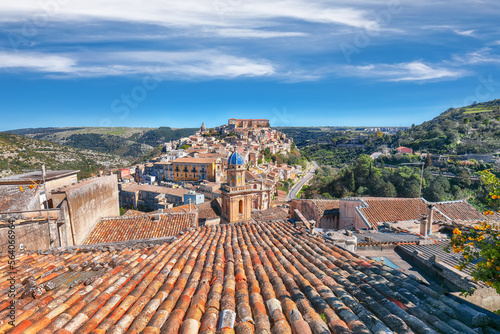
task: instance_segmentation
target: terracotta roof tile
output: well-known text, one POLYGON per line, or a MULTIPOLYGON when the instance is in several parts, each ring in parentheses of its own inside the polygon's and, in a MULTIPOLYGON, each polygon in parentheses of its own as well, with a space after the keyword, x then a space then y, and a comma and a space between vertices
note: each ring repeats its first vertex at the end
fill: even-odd
POLYGON ((210 164, 214 163, 217 159, 217 157, 201 157, 197 158, 189 157, 184 157, 176 159, 172 162, 175 164, 210 164))
POLYGON ((144 184, 132 184, 130 185, 125 185, 122 187, 122 191, 131 192, 136 192, 143 191, 161 194, 167 194, 180 197, 184 197, 182 196, 190 191, 182 188, 172 188, 161 186, 150 185, 144 184))
POLYGON ((147 213, 131 209, 127 210, 122 216, 123 217, 133 216, 137 216, 146 215, 147 213))
MULTIPOLYGON (((366 202, 368 206, 358 208, 372 226, 376 227, 378 223, 400 221, 407 221, 420 219, 421 215, 425 215, 427 211, 427 202, 420 198, 362 198, 366 202)), ((437 211, 434 215, 434 220, 447 220, 444 216, 437 211)))
POLYGON ((444 202, 434 203, 435 209, 447 217, 452 220, 459 221, 480 221, 489 218, 465 201, 452 201, 450 202, 444 202))
POLYGON ((324 215, 326 210, 327 211, 339 209, 339 206, 340 200, 312 200, 312 201, 316 207, 317 207, 320 214, 320 215, 324 215))
POLYGON ((139 215, 130 217, 102 218, 97 224, 83 244, 92 244, 147 239, 174 236, 186 228, 197 226, 196 217, 195 213, 168 213, 166 214, 159 214, 139 215))
MULTIPOLYGON (((317 237, 303 233, 283 222, 269 224, 253 223, 201 227, 180 235, 170 243, 151 245, 93 247, 89 249, 58 250, 38 254, 23 252, 17 256, 16 319, 14 328, 6 321, 0 322, 0 332, 19 333, 182 333, 302 333, 434 333, 438 332, 453 333, 494 332, 498 322, 494 316, 467 306, 395 269, 358 257, 317 237), (47 292, 37 288, 47 283, 47 292), (19 298, 27 290, 26 296, 19 298)), ((0 273, 0 315, 4 320, 9 311, 7 271, 3 269, 0 273)), ((7 257, 1 256, 2 263, 6 263, 7 257)))

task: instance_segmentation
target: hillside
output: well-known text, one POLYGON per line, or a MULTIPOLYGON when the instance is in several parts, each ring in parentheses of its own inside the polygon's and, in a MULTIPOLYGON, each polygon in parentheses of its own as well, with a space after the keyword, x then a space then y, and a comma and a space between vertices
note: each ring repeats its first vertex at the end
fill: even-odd
POLYGON ((131 164, 130 160, 114 155, 88 150, 83 150, 46 141, 43 141, 9 133, 0 133, 0 177, 16 173, 20 173, 25 169, 39 169, 42 162, 46 163, 48 169, 52 170, 75 169, 81 170, 80 177, 88 176, 92 173, 102 168, 106 169, 118 167, 124 165, 131 164))
POLYGON ((414 125, 409 129, 405 131, 401 131, 393 137, 394 146, 407 146, 417 150, 424 150, 433 153, 454 153, 458 154, 473 153, 490 153, 500 151, 500 99, 482 103, 477 103, 469 106, 458 108, 450 108, 438 116, 431 120, 418 125, 414 125))
POLYGON ((173 129, 168 127, 152 128, 134 128, 118 127, 114 128, 96 127, 74 127, 72 128, 40 128, 20 129, 8 131, 10 133, 16 134, 35 139, 47 141, 79 149, 85 149, 119 156, 129 160, 135 160, 152 152, 155 147, 162 144, 167 141, 179 139, 195 133, 197 129, 192 128, 182 129, 173 129))

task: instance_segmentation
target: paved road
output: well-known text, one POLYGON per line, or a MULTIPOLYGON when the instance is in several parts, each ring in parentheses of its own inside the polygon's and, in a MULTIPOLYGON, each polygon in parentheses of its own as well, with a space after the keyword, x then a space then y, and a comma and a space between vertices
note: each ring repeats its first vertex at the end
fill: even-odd
POLYGON ((314 175, 315 171, 316 170, 318 166, 316 162, 314 160, 313 162, 313 166, 310 170, 308 174, 307 174, 296 184, 294 186, 287 196, 286 197, 287 202, 291 199, 296 199, 298 193, 304 184, 310 180, 314 175))

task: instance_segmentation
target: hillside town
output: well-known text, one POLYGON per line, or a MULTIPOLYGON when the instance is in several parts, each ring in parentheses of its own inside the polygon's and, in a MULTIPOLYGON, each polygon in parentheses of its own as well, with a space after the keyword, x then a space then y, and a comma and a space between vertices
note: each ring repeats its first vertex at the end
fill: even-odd
MULTIPOLYGON (((297 194, 314 174, 318 164, 306 161, 292 166, 269 157, 292 155, 295 149, 293 139, 271 127, 267 119, 231 119, 226 124, 209 130, 203 123, 195 135, 165 143, 163 153, 145 162, 80 180, 76 170, 50 171, 43 169, 0 178, 0 244, 11 245, 10 230, 15 230, 15 284, 9 284, 10 271, 0 272, 0 312, 4 318, 12 315, 12 321, 0 321, 0 333, 386 333, 500 333, 500 317, 492 312, 500 308, 500 296, 489 284, 472 280, 471 267, 458 271, 460 257, 444 250, 452 235, 483 226, 485 220, 500 222, 500 214, 492 212, 487 217, 466 200, 431 202, 421 198, 372 197, 362 196, 337 199, 301 199, 297 194), (14 314, 9 306, 8 292, 16 296, 14 314), (472 291, 466 297, 461 291, 472 291)), ((398 147, 398 154, 412 154, 406 147, 398 147)), ((2 259, 7 261, 9 253, 1 252, 2 259)))
POLYGON ((291 151, 293 139, 270 127, 269 120, 259 119, 229 119, 228 124, 208 130, 203 123, 196 135, 165 143, 165 153, 145 163, 119 169, 120 207, 148 212, 169 209, 184 204, 201 204, 206 200, 215 201, 215 206, 221 207, 222 194, 221 185, 230 180, 230 158, 237 156, 240 164, 244 167, 240 175, 252 189, 254 194, 251 203, 251 210, 264 210, 271 207, 271 200, 284 200, 286 193, 283 189, 283 181, 293 182, 305 171, 301 165, 278 164, 270 160, 266 161, 264 153, 288 155, 291 151))

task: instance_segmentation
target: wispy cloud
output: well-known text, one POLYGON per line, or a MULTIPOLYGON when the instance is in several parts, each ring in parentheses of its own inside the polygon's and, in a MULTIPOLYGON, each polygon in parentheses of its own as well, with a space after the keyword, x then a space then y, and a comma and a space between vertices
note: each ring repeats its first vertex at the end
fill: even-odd
POLYGON ((491 48, 486 47, 481 49, 461 55, 456 55, 453 57, 453 61, 458 64, 465 65, 477 65, 491 63, 500 63, 500 55, 493 54, 491 48))
POLYGON ((455 34, 462 36, 475 37, 476 30, 474 29, 464 29, 463 27, 459 27, 454 25, 427 25, 422 27, 424 30, 445 31, 453 32, 455 34))
POLYGON ((268 38, 291 37, 300 37, 307 36, 309 33, 301 32, 274 31, 265 30, 251 29, 235 29, 230 28, 226 29, 219 29, 214 32, 219 35, 225 37, 248 38, 268 38))
POLYGON ((24 53, 24 54, 8 52, 0 52, 0 71, 3 69, 20 69, 41 72, 49 72, 68 73, 73 71, 76 63, 73 59, 67 57, 40 53, 24 53))
POLYGON ((467 75, 467 71, 458 69, 448 68, 441 65, 427 64, 420 61, 412 61, 414 62, 390 64, 373 64, 362 66, 346 66, 343 70, 344 75, 348 75, 360 77, 371 78, 381 81, 401 82, 402 81, 418 81, 441 80, 450 80, 462 77, 467 75))
POLYGON ((274 20, 291 19, 312 22, 345 25, 355 27, 376 29, 378 25, 376 21, 369 17, 369 12, 360 8, 354 8, 348 5, 340 6, 328 1, 312 3, 305 0, 280 0, 271 2, 260 0, 249 2, 243 1, 221 0, 206 1, 198 0, 169 1, 161 0, 152 0, 145 3, 132 0, 88 0, 84 3, 79 1, 53 1, 50 6, 45 6, 37 0, 25 0, 0 4, 0 21, 11 22, 17 20, 25 20, 34 14, 47 13, 52 21, 91 20, 137 22, 167 26, 185 27, 192 26, 217 27, 255 27, 267 25, 274 20))
POLYGON ((455 29, 453 30, 456 34, 464 36, 474 36, 474 32, 475 34, 476 30, 461 30, 455 29))
POLYGON ((48 55, 39 53, 0 53, 0 69, 9 70, 30 71, 50 73, 52 78, 64 78, 73 76, 86 77, 93 77, 139 75, 152 71, 166 79, 189 79, 224 78, 268 76, 275 74, 275 68, 271 63, 265 60, 244 58, 222 53, 216 50, 202 50, 189 52, 161 52, 153 51, 110 53, 102 53, 90 55, 72 54, 61 56, 48 55))

